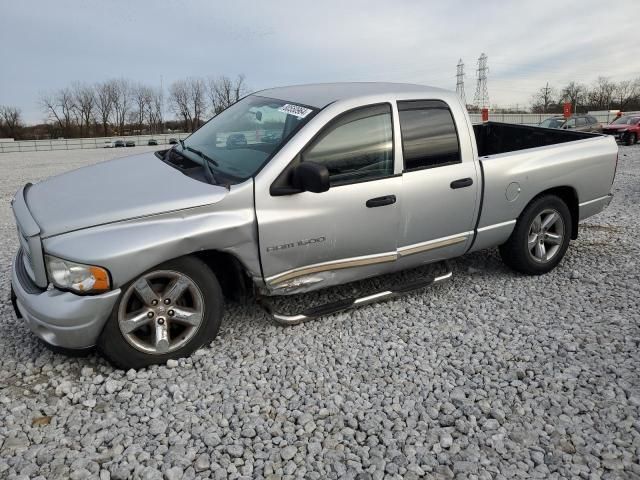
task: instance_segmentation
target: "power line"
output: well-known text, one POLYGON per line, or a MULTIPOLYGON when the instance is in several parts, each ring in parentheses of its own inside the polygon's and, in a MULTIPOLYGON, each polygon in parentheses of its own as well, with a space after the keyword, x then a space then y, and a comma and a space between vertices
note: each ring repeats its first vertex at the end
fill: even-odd
POLYGON ((490 104, 487 83, 487 75, 489 70, 487 64, 488 57, 483 53, 482 53, 478 60, 477 77, 477 82, 476 91, 474 97, 474 104, 480 109, 489 108, 490 104))
POLYGON ((461 100, 462 104, 466 106, 466 99, 464 87, 464 64, 461 58, 457 65, 457 72, 456 76, 457 80, 456 87, 456 92, 461 100))

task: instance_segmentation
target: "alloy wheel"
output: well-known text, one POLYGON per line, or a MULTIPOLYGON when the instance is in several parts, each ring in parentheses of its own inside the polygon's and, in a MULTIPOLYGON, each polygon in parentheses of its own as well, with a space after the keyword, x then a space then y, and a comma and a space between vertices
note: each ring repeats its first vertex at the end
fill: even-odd
POLYGON ((124 293, 118 312, 118 324, 121 332, 128 343, 142 352, 158 355, 169 353, 178 350, 190 341, 198 330, 204 319, 204 298, 200 289, 192 279, 180 272, 167 270, 160 270, 147 273, 131 284, 124 293))
POLYGON ((527 249, 532 259, 539 263, 546 263, 552 260, 560 250, 564 241, 565 231, 564 222, 559 212, 553 209, 545 209, 534 218, 529 228, 527 243, 527 249))

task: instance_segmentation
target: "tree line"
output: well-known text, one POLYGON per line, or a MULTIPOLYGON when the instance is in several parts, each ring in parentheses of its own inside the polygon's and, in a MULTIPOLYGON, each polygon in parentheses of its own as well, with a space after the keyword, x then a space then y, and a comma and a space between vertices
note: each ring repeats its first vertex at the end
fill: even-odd
POLYGON ((19 107, 0 105, 0 136, 18 139, 39 136, 71 138, 133 134, 154 134, 164 132, 167 127, 178 128, 188 132, 195 130, 210 117, 230 106, 249 92, 244 75, 238 75, 234 80, 226 76, 203 78, 192 77, 175 81, 169 86, 166 98, 163 89, 121 78, 109 80, 92 85, 76 82, 66 87, 40 94, 38 103, 46 119, 44 124, 32 127, 25 127, 19 107), (165 119, 165 111, 173 112, 177 121, 165 119))
POLYGON ((547 83, 532 96, 531 103, 531 112, 536 113, 562 113, 563 103, 567 102, 571 103, 573 112, 583 112, 603 110, 612 110, 631 111, 640 110, 640 78, 615 82, 606 77, 601 76, 596 81, 589 85, 573 81, 562 87, 557 88, 547 83))
MULTIPOLYGON (((74 81, 70 86, 40 94, 38 103, 46 118, 44 125, 29 127, 24 126, 20 109, 14 106, 0 105, 0 136, 18 139, 35 138, 68 138, 133 134, 151 134, 162 133, 168 128, 178 128, 188 132, 194 131, 208 118, 218 113, 250 92, 243 74, 233 79, 226 76, 201 78, 191 77, 175 81, 169 86, 166 98, 163 89, 125 79, 112 79, 92 85, 74 81), (167 111, 173 113, 176 120, 164 118, 167 111)), ((618 109, 624 111, 640 110, 640 78, 615 82, 606 77, 600 77, 590 85, 572 81, 560 88, 547 83, 532 96, 530 106, 531 113, 562 113, 563 102, 571 102, 573 112, 618 109)))

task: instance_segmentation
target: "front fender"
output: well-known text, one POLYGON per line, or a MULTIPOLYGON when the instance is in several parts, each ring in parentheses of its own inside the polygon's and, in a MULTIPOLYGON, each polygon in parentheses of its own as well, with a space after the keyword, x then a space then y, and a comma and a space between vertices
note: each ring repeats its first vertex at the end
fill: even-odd
POLYGON ((76 262, 101 266, 109 270, 114 288, 122 286, 143 272, 170 259, 205 250, 216 250, 230 253, 238 259, 253 278, 261 276, 257 244, 257 232, 255 214, 253 206, 253 181, 232 187, 228 195, 221 201, 215 204, 164 213, 75 231, 44 239, 43 246, 46 253, 76 262))

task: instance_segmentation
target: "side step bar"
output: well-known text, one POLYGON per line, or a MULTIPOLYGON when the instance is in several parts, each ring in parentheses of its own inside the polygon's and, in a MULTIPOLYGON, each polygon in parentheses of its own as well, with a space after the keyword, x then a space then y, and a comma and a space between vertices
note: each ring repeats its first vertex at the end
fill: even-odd
POLYGON ((259 302, 267 312, 278 323, 284 325, 296 325, 312 319, 357 307, 401 296, 410 292, 425 288, 431 285, 448 279, 452 277, 452 271, 446 262, 447 272, 438 276, 431 276, 397 286, 396 288, 375 293, 363 297, 355 298, 349 298, 309 308, 298 314, 292 315, 286 315, 275 311, 271 303, 263 297, 259 302))

